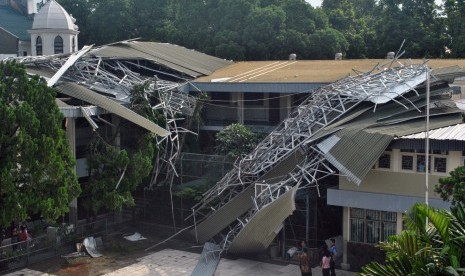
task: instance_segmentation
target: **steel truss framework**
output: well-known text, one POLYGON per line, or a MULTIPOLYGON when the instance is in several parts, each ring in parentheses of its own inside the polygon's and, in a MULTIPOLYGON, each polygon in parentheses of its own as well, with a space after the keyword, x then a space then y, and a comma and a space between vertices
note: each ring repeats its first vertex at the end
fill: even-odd
POLYGON ((396 67, 380 70, 375 73, 369 72, 345 78, 341 80, 313 91, 309 97, 303 102, 289 118, 284 121, 249 154, 239 161, 235 163, 235 167, 228 173, 213 187, 206 192, 202 201, 195 206, 193 214, 195 220, 201 222, 207 218, 251 185, 254 185, 255 191, 252 208, 242 216, 236 219, 225 229, 213 238, 220 243, 223 250, 228 250, 237 235, 258 212, 297 184, 300 188, 309 187, 316 187, 318 192, 318 181, 323 178, 335 173, 329 166, 324 156, 315 146, 318 138, 316 134, 330 124, 335 122, 359 104, 368 101, 373 102, 375 111, 377 104, 388 102, 392 100, 400 104, 396 99, 414 88, 425 81, 429 69, 425 64, 400 65, 396 67), (299 149, 305 153, 305 159, 284 180, 259 182, 261 177, 279 167, 280 162, 288 158, 299 149))
MULTIPOLYGON (((190 132, 185 128, 181 126, 183 121, 194 113, 197 99, 180 91, 181 86, 185 85, 186 80, 179 75, 180 82, 167 81, 157 78, 157 74, 161 72, 140 64, 138 61, 121 59, 96 57, 92 55, 90 46, 86 46, 82 50, 70 55, 62 55, 16 58, 17 62, 22 63, 33 69, 54 74, 48 81, 50 82, 55 77, 56 81, 52 81, 52 85, 57 81, 62 82, 73 82, 106 96, 126 106, 130 105, 133 89, 137 86, 141 86, 144 90, 143 97, 152 110, 162 112, 166 119, 165 127, 171 134, 164 137, 156 137, 159 148, 158 153, 157 163, 153 170, 153 174, 150 189, 157 183, 169 181, 176 175, 175 163, 181 150, 180 133, 190 132), (142 71, 152 73, 154 76, 146 76, 138 73, 142 71), (162 171, 164 179, 159 179, 161 175, 162 171)), ((89 115, 87 120, 92 121, 89 115)), ((95 128, 96 124, 92 124, 95 128)))

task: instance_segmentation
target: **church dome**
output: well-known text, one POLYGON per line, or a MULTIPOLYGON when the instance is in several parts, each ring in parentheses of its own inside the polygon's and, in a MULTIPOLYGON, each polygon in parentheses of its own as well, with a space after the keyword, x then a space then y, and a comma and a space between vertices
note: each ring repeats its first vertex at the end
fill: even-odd
POLYGON ((32 29, 55 29, 78 30, 78 27, 74 23, 75 19, 67 13, 65 9, 54 0, 51 0, 42 7, 34 17, 32 29))

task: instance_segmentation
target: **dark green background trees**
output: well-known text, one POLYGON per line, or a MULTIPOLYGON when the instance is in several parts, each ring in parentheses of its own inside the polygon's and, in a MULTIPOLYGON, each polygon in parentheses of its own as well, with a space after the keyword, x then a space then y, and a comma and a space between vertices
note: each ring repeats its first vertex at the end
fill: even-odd
POLYGON ((29 78, 26 74, 24 67, 13 62, 0 62, 0 225, 8 225, 15 220, 25 220, 29 215, 40 214, 45 218, 53 220, 65 214, 68 210, 68 203, 80 194, 80 190, 74 170, 75 160, 70 150, 63 127, 63 117, 55 102, 55 93, 53 89, 48 88, 44 80, 37 77, 29 78))
POLYGON ((445 0, 440 8, 434 0, 324 0, 321 8, 315 8, 303 0, 88 0, 84 1, 66 0, 59 0, 60 4, 78 20, 76 22, 80 28, 80 47, 86 44, 94 44, 99 45, 139 37, 145 40, 172 43, 226 59, 238 60, 260 60, 287 59, 290 53, 296 53, 299 59, 333 59, 336 52, 342 52, 346 58, 384 58, 389 51, 396 51, 405 39, 408 58, 465 57, 465 2, 461 0, 445 0), (449 54, 444 53, 445 45, 453 51, 449 54))

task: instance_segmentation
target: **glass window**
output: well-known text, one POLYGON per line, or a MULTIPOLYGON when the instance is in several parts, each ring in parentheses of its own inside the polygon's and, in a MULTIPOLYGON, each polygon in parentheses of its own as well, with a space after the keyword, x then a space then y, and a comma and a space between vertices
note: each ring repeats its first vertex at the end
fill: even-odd
POLYGON ((40 36, 39 35, 36 39, 36 55, 40 55, 39 56, 43 54, 42 49, 42 40, 40 36))
POLYGON ((366 241, 365 240, 364 236, 365 232, 365 220, 361 219, 351 219, 351 241, 362 242, 366 241))
POLYGON ((402 155, 402 160, 401 165, 403 170, 413 170, 413 156, 409 155, 402 155))
POLYGON ((244 106, 263 106, 265 102, 264 93, 252 92, 248 92, 243 94, 244 96, 244 106))
POLYGON ((434 170, 435 172, 439 172, 443 173, 447 172, 447 158, 441 157, 435 157, 434 160, 434 170))
POLYGON ((426 168, 426 159, 424 155, 417 155, 417 172, 425 172, 426 168))
POLYGON ((63 53, 63 40, 61 36, 57 36, 56 38, 55 36, 54 43, 54 52, 55 54, 59 54, 63 53))
POLYGON ((210 95, 210 97, 212 104, 221 105, 227 105, 231 104, 231 93, 213 92, 210 95))
POLYGON ((76 47, 75 37, 73 37, 72 40, 72 52, 76 51, 77 50, 76 47))
POLYGON ((386 154, 382 154, 380 158, 379 157, 378 166, 379 168, 388 169, 390 169, 391 157, 391 156, 392 155, 384 153, 386 154))
POLYGON ((396 228, 397 214, 393 212, 370 210, 355 208, 350 208, 350 237, 351 241, 370 243, 376 243, 387 240, 389 236, 396 234, 396 228))

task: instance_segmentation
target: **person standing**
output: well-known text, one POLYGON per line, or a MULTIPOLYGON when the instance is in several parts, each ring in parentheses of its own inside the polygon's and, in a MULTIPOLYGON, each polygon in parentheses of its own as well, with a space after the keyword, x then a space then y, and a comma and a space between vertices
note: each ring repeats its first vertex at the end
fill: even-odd
POLYGON ((332 276, 336 276, 335 269, 335 260, 337 256, 337 251, 335 243, 335 239, 333 238, 330 239, 330 244, 329 251, 331 256, 330 265, 330 275, 332 276))
POLYGON ((303 276, 312 276, 311 263, 311 259, 308 253, 308 249, 307 247, 303 247, 302 249, 302 253, 299 255, 299 259, 301 274, 303 276))
POLYGON ((330 269, 331 253, 327 250, 324 251, 323 256, 320 263, 320 267, 322 268, 322 275, 325 276, 330 276, 330 269))

